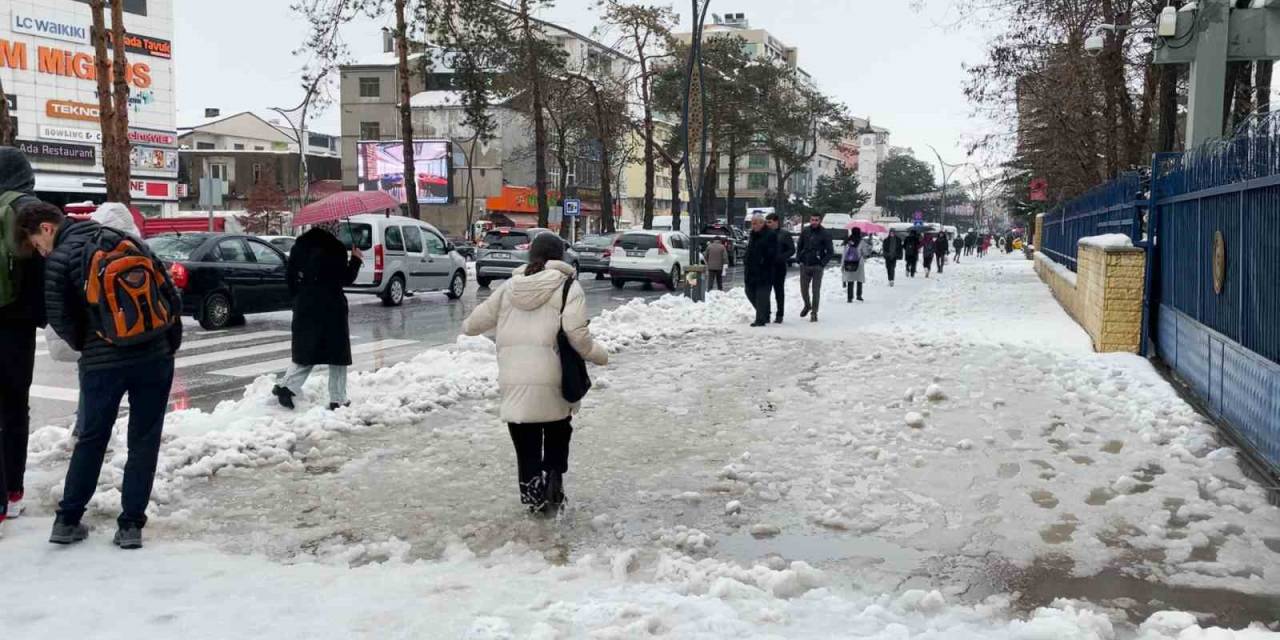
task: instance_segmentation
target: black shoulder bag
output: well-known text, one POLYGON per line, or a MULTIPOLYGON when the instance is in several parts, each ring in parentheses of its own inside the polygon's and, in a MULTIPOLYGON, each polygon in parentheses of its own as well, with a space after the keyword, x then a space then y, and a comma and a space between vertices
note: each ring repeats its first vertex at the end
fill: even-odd
POLYGON ((571 403, 580 402, 585 396, 592 386, 584 359, 571 344, 563 326, 563 316, 570 290, 574 282, 574 278, 568 278, 563 289, 562 305, 560 326, 557 337, 557 344, 562 372, 561 386, 564 399, 571 403))

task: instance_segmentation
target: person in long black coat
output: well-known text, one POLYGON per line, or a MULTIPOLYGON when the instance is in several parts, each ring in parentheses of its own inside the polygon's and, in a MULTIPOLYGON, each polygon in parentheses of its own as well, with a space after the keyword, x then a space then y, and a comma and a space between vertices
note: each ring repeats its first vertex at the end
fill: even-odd
POLYGON ((886 267, 890 287, 894 286, 896 274, 896 266, 903 253, 903 241, 895 233, 890 232, 882 244, 882 250, 886 267))
POLYGON ((947 256, 950 250, 950 242, 947 234, 944 232, 939 234, 935 240, 934 253, 934 257, 937 267, 938 274, 943 274, 945 264, 947 260, 947 256))
POLYGON ((917 229, 912 229, 903 241, 903 254, 906 264, 906 272, 909 277, 913 278, 916 276, 921 244, 921 238, 917 229))
POLYGON ((746 294, 756 310, 755 320, 751 326, 762 327, 769 323, 770 317, 771 295, 779 248, 779 243, 775 232, 767 228, 764 216, 756 215, 751 222, 752 229, 744 262, 744 272, 746 294))
POLYGON ((332 227, 316 226, 300 236, 291 251, 287 269, 287 281, 293 299, 292 340, 292 365, 280 383, 272 389, 282 407, 294 408, 293 398, 301 393, 303 385, 316 365, 327 365, 329 370, 329 408, 333 410, 349 404, 346 393, 347 367, 352 364, 347 301, 342 289, 354 282, 362 264, 362 253, 353 246, 349 259, 346 246, 331 231, 332 227))

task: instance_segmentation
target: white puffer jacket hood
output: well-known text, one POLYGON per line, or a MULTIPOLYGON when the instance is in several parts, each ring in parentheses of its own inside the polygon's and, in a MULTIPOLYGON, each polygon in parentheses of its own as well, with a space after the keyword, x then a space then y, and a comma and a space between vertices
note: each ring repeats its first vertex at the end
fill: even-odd
POLYGON ((562 325, 574 349, 588 361, 600 365, 608 363, 608 352, 593 339, 589 330, 584 290, 576 281, 572 283, 566 303, 561 303, 565 283, 576 276, 572 266, 560 261, 550 261, 540 273, 526 276, 523 268, 516 269, 511 280, 496 291, 468 317, 463 326, 464 334, 475 336, 496 330, 495 340, 498 352, 499 384, 502 395, 501 418, 504 422, 519 424, 554 422, 569 417, 578 407, 564 400, 561 388, 561 371, 557 346, 557 334, 562 325))
POLYGON ((101 225, 141 238, 141 233, 137 226, 132 214, 126 206, 117 202, 106 202, 99 206, 97 210, 90 216, 91 220, 101 225))

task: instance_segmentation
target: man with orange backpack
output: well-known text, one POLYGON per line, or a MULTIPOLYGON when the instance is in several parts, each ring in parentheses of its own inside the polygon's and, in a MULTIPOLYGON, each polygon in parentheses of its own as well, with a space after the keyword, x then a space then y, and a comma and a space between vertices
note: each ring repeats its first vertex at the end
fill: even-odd
POLYGON ((141 528, 145 525, 174 369, 174 354, 182 342, 181 299, 162 262, 137 238, 92 222, 66 219, 56 207, 33 204, 18 214, 17 237, 45 257, 45 303, 50 326, 80 355, 79 366, 81 430, 70 463, 50 542, 66 545, 86 539, 89 529, 80 521, 94 493, 122 398, 129 395, 128 454, 122 488, 122 510, 113 544, 132 550, 142 546, 141 528))

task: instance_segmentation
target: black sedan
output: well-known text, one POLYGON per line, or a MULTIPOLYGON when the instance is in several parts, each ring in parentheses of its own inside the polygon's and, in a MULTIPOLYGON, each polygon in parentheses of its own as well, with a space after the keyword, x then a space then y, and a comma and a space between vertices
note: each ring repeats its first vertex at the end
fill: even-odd
POLYGON ((171 278, 183 294, 183 314, 193 316, 205 330, 214 330, 243 323, 245 314, 279 311, 292 307, 286 279, 286 256, 268 242, 252 236, 214 233, 193 233, 189 234, 157 236, 146 240, 152 251, 167 264, 171 278))

